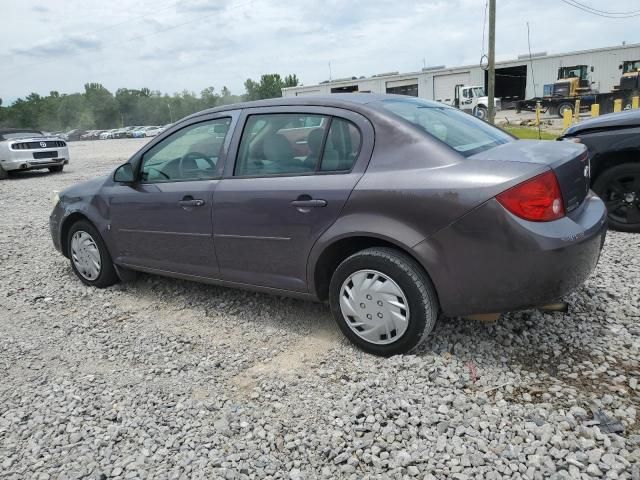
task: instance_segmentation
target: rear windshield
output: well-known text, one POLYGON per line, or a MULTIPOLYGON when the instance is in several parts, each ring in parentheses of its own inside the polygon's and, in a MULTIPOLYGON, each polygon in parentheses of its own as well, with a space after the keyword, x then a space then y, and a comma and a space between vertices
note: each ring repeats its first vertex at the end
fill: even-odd
POLYGON ((0 134, 0 140, 10 140, 21 139, 26 138, 39 137, 43 136, 41 132, 37 131, 25 131, 21 132, 9 132, 0 134))
POLYGON ((466 157, 514 140, 511 136, 487 123, 471 115, 456 109, 417 99, 391 99, 377 102, 375 104, 412 123, 448 145, 466 157))

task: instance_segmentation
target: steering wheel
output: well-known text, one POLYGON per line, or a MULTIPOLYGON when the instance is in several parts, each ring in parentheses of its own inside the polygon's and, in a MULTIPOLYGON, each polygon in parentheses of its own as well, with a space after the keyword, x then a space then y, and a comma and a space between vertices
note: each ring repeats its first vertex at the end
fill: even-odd
POLYGON ((211 169, 215 171, 216 167, 216 163, 209 157, 199 152, 189 152, 183 156, 180 160, 178 167, 179 167, 180 177, 184 178, 185 170, 193 172, 193 169, 183 167, 183 163, 187 160, 192 160, 203 159, 209 165, 211 169))

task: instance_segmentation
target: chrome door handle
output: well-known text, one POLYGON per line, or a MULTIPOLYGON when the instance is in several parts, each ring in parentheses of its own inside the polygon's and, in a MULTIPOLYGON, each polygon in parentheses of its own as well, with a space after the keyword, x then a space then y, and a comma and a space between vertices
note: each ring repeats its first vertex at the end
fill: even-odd
POLYGON ((298 208, 322 207, 328 206, 326 200, 318 199, 309 199, 307 200, 296 200, 291 202, 291 205, 298 208))
POLYGON ((182 207, 200 207, 205 205, 205 201, 201 199, 185 199, 187 200, 182 200, 178 202, 178 205, 182 207))

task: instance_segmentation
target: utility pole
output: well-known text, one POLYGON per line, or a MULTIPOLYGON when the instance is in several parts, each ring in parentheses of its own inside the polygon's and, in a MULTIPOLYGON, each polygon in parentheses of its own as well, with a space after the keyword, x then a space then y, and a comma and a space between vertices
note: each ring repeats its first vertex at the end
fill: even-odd
POLYGON ((495 37, 496 2, 497 0, 489 0, 489 34, 488 57, 488 121, 493 124, 495 119, 495 37))

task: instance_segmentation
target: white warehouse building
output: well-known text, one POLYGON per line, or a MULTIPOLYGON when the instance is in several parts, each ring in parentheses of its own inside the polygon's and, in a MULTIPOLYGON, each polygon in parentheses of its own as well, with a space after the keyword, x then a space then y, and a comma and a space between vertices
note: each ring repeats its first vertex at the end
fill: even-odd
MULTIPOLYGON (((619 84, 621 73, 619 66, 625 61, 640 60, 640 44, 630 44, 619 46, 548 55, 544 53, 533 54, 531 59, 525 54, 514 60, 496 62, 496 97, 501 98, 503 107, 508 109, 510 102, 541 96, 548 93, 548 88, 557 80, 558 68, 579 65, 588 65, 593 89, 603 93, 611 91, 614 86, 619 84)), ((448 103, 452 102, 456 85, 479 86, 486 87, 487 73, 477 64, 450 68, 443 66, 425 68, 420 71, 401 74, 397 72, 385 73, 367 77, 339 79, 318 84, 284 88, 282 92, 284 97, 351 92, 405 94, 448 103)))

